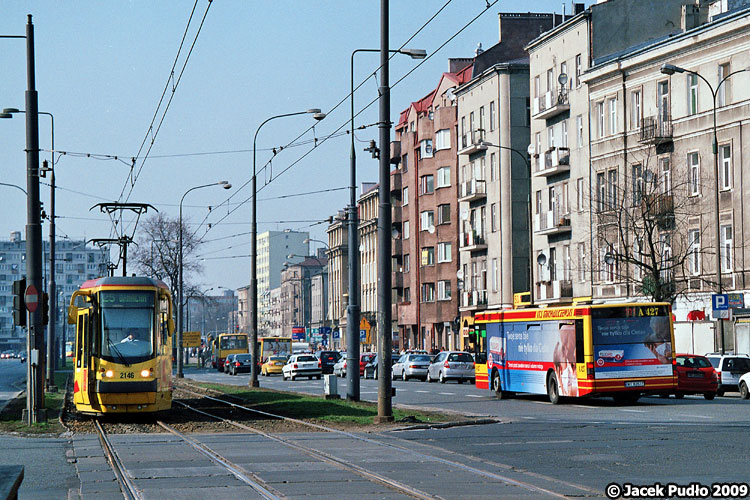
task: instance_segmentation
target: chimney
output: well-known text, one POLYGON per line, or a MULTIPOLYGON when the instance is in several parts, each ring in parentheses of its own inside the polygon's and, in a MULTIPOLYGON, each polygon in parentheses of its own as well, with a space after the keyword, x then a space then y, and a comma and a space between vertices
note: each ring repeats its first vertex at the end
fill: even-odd
POLYGON ((576 15, 582 13, 585 9, 585 4, 583 3, 574 3, 573 8, 573 15, 576 15))
POLYGON ((683 5, 681 11, 681 28, 683 32, 689 30, 706 23, 708 20, 708 10, 707 6, 699 4, 689 4, 687 5, 683 5))

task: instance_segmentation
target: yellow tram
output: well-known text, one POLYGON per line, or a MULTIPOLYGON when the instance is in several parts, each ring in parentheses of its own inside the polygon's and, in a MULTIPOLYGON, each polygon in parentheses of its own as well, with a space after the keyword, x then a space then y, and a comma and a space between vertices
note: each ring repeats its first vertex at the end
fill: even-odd
POLYGON ((171 296, 167 287, 162 281, 143 277, 105 277, 87 281, 73 294, 68 312, 68 323, 76 325, 74 356, 75 360, 74 402, 78 411, 89 414, 142 413, 170 410, 172 400, 172 373, 171 354, 174 326, 171 296))

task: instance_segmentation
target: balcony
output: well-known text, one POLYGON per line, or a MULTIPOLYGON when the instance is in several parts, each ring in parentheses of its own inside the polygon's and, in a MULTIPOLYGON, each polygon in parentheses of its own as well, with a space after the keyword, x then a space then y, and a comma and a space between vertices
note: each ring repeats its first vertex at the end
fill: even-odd
POLYGON ((459 202, 469 202, 480 199, 486 198, 486 181, 474 179, 460 183, 459 202))
POLYGON ((674 200, 672 194, 653 194, 644 196, 642 201, 645 214, 657 216, 670 214, 674 212, 674 200))
POLYGON ((544 153, 544 161, 537 161, 536 163, 534 175, 536 177, 545 177, 557 174, 557 173, 568 172, 570 169, 569 155, 570 151, 567 147, 554 147, 544 153))
POLYGON ((397 204, 393 204, 392 207, 392 223, 401 223, 402 219, 402 210, 403 210, 401 205, 400 202, 397 206, 397 204))
POLYGON ((391 241, 391 255, 402 255, 403 240, 400 238, 392 238, 391 241))
POLYGON ((656 145, 671 142, 673 137, 673 128, 670 116, 652 116, 641 119, 641 125, 639 142, 646 144, 652 144, 656 145))
POLYGON ((402 187, 402 174, 401 170, 392 170, 390 176, 391 174, 391 192, 396 192, 401 191, 402 187))
POLYGON ((461 250, 468 251, 478 251, 485 250, 487 246, 484 234, 480 234, 476 231, 472 230, 471 232, 462 234, 460 242, 461 244, 461 250))
POLYGON ((487 292, 485 288, 481 290, 468 290, 461 293, 461 309, 484 309, 487 305, 487 292))
POLYGON ((535 300, 544 301, 564 299, 569 299, 573 297, 573 286, 571 280, 557 280, 553 281, 543 281, 537 282, 535 300))
POLYGON ((548 119, 553 117, 570 109, 568 94, 565 88, 555 88, 538 97, 533 98, 532 107, 532 116, 536 119, 548 119))
POLYGON ((390 155, 389 159, 390 163, 396 165, 400 163, 401 159, 401 141, 390 141, 390 155))
POLYGON ((391 281, 391 288, 403 288, 403 281, 404 283, 403 273, 398 271, 394 271, 392 272, 391 281))
POLYGON ((558 208, 539 214, 534 214, 534 232, 541 235, 552 235, 571 231, 571 223, 569 214, 562 214, 558 208))

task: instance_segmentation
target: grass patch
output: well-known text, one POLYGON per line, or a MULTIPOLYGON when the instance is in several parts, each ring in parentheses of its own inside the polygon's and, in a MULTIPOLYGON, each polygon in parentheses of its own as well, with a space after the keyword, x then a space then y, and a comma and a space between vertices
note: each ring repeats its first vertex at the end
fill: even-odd
POLYGON ((68 374, 64 373, 55 373, 55 384, 58 388, 58 393, 45 393, 45 407, 47 410, 47 422, 28 425, 22 421, 22 413, 26 406, 26 396, 25 391, 20 395, 9 403, 0 414, 0 433, 46 434, 58 434, 64 432, 65 428, 60 424, 59 417, 63 406, 65 393, 65 386, 68 374))
MULTIPOLYGON (((250 389, 246 387, 208 383, 193 382, 199 386, 216 390, 243 400, 248 407, 266 412, 291 418, 321 423, 336 423, 360 425, 372 425, 374 417, 378 414, 376 404, 367 402, 352 402, 344 400, 327 400, 322 397, 283 392, 266 389, 250 389)), ((455 417, 435 412, 426 412, 393 408, 394 420, 398 422, 403 419, 410 422, 435 423, 455 420, 455 417)))

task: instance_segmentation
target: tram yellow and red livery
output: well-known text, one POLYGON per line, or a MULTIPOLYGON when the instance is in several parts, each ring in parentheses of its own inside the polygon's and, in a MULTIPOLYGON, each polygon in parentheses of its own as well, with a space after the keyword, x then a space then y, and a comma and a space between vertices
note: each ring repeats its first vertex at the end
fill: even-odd
POLYGON ((78 411, 88 414, 143 413, 170 410, 172 400, 172 378, 171 351, 174 326, 171 296, 167 287, 162 281, 143 277, 105 277, 87 281, 73 294, 68 312, 68 323, 76 325, 74 356, 75 365, 74 402, 78 411))

